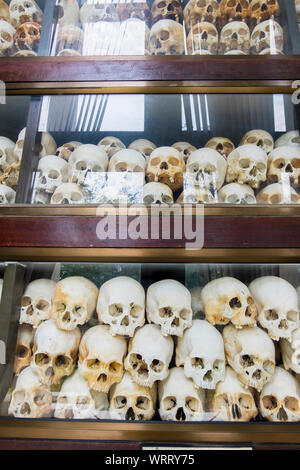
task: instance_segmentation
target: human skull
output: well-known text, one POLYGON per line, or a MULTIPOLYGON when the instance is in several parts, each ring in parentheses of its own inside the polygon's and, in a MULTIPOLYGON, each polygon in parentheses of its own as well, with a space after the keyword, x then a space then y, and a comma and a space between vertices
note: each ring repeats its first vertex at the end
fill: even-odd
POLYGON ((126 148, 125 144, 119 139, 115 137, 111 136, 107 136, 100 140, 100 141, 97 145, 104 150, 105 150, 109 158, 109 159, 117 152, 122 149, 126 148))
POLYGON ((37 279, 29 283, 24 292, 21 302, 20 324, 26 324, 31 325, 36 329, 42 321, 49 320, 51 311, 54 292, 56 286, 55 282, 49 279, 45 279, 37 279))
POLYGON ((286 370, 291 370, 297 374, 300 374, 300 328, 298 328, 292 332, 291 342, 286 339, 280 339, 280 347, 282 359, 284 366, 286 370))
POLYGON ((284 279, 274 276, 263 276, 252 281, 248 287, 253 297, 258 310, 258 320, 261 326, 267 330, 271 338, 277 341, 281 338, 285 338, 291 341, 293 331, 300 327, 300 323, 297 291, 289 282, 284 279))
POLYGON ((249 0, 221 0, 220 5, 221 18, 220 23, 220 28, 223 28, 225 24, 234 21, 242 21, 248 24, 251 15, 250 8, 250 4, 249 0))
POLYGON ((78 1, 76 0, 60 0, 59 3, 59 16, 58 23, 60 26, 63 25, 68 25, 77 26, 77 25, 79 21, 79 8, 78 1))
POLYGON ((11 188, 15 191, 16 191, 18 183, 20 168, 20 163, 14 163, 6 168, 4 172, 0 177, 0 185, 5 185, 11 188))
POLYGON ((228 155, 235 149, 235 146, 231 140, 227 138, 223 137, 214 137, 208 141, 205 145, 205 147, 210 148, 219 152, 223 157, 227 159, 228 155))
POLYGON ((33 196, 33 204, 38 204, 49 205, 51 200, 51 195, 52 194, 41 191, 36 191, 33 196))
POLYGON ((79 325, 83 325, 89 321, 95 311, 98 294, 98 288, 94 283, 82 276, 71 276, 60 280, 56 285, 53 297, 51 316, 56 322, 58 328, 69 331, 74 329, 79 325))
POLYGON ((216 190, 220 189, 224 182, 225 178, 227 165, 226 160, 219 152, 210 148, 201 148, 191 153, 187 161, 186 170, 186 178, 188 178, 190 183, 201 188, 211 189, 216 190))
POLYGON ((57 37, 56 52, 59 56, 66 50, 82 53, 83 41, 84 37, 82 29, 74 25, 66 23, 68 24, 63 24, 59 26, 57 37))
POLYGON ((162 420, 171 421, 202 421, 204 416, 205 396, 204 390, 196 388, 192 380, 185 376, 183 368, 175 367, 170 370, 169 376, 166 379, 159 383, 158 396, 159 394, 159 413, 162 420))
POLYGON ((87 1, 83 5, 80 9, 80 20, 83 25, 90 23, 96 23, 102 21, 115 22, 119 20, 117 13, 116 6, 112 3, 105 3, 105 1, 98 1, 96 0, 91 3, 87 1))
POLYGON ((268 181, 271 183, 281 183, 284 185, 291 185, 295 187, 300 187, 300 151, 293 146, 282 146, 275 149, 269 154, 268 169, 268 181))
POLYGON ((215 420, 235 422, 247 422, 256 417, 258 412, 254 398, 254 392, 251 388, 247 388, 240 382, 236 373, 230 366, 226 366, 224 381, 217 384, 215 392, 212 401, 211 410, 217 415, 215 420))
POLYGON ((37 52, 39 44, 41 32, 41 25, 37 23, 31 22, 27 22, 20 25, 17 29, 14 38, 14 43, 17 50, 32 50, 37 52))
POLYGON ((266 20, 273 19, 278 20, 280 16, 280 12, 279 5, 277 0, 253 0, 250 4, 251 18, 251 22, 252 26, 256 25, 266 20))
POLYGON ((202 22, 194 25, 188 35, 187 40, 187 48, 188 54, 192 55, 196 53, 201 55, 203 51, 208 52, 212 54, 217 54, 219 41, 219 36, 218 32, 216 28, 213 24, 206 22, 202 22))
POLYGON ((240 381, 247 387, 252 387, 261 392, 264 385, 272 380, 274 374, 275 364, 275 347, 273 342, 267 333, 257 326, 240 329, 236 329, 233 325, 229 324, 223 330, 223 335, 226 359, 228 363, 234 370, 237 374, 240 381))
POLYGON ((68 177, 68 165, 66 161, 54 155, 47 155, 49 156, 42 157, 39 161, 38 168, 39 176, 36 189, 39 191, 44 191, 48 193, 53 193, 58 186, 67 181, 68 177))
POLYGON ((196 150, 196 147, 187 142, 177 142, 172 145, 172 147, 173 147, 180 152, 180 154, 186 164, 186 162, 191 153, 196 150))
POLYGON ((282 52, 284 44, 283 34, 283 30, 279 23, 275 21, 271 20, 267 20, 257 25, 252 32, 251 37, 250 46, 251 46, 250 50, 252 54, 260 54, 263 50, 268 49, 282 52))
POLYGON ((266 384, 261 392, 259 400, 259 406, 260 414, 269 421, 276 422, 293 422, 300 421, 300 405, 299 401, 300 397, 300 392, 299 385, 295 377, 287 371, 280 367, 276 367, 274 377, 271 383, 266 384))
POLYGON ((271 134, 264 130, 259 129, 255 129, 248 132, 243 136, 241 142, 240 141, 240 146, 248 144, 255 145, 262 148, 267 154, 270 154, 274 148, 274 142, 273 138, 271 134))
POLYGON ((179 0, 154 0, 151 8, 152 24, 153 25, 161 20, 170 20, 174 21, 178 23, 183 23, 183 11, 179 0))
POLYGON ((284 134, 275 141, 275 148, 277 148, 283 146, 293 146, 299 150, 300 150, 300 135, 299 131, 295 130, 294 131, 290 131, 284 134))
POLYGON ((15 143, 10 139, 6 137, 0 136, 0 176, 4 173, 7 168, 11 165, 18 162, 18 158, 14 153, 15 143))
POLYGON ((151 11, 146 1, 139 1, 141 2, 118 3, 117 8, 117 12, 119 17, 121 21, 125 21, 128 19, 134 18, 139 19, 143 21, 148 25, 151 18, 151 11))
POLYGON ((261 183, 266 181, 267 177, 268 154, 261 148, 252 144, 247 144, 236 148, 228 157, 227 161, 228 165, 227 169, 226 180, 228 183, 232 182, 236 182, 240 184, 247 184, 253 188, 258 189, 261 183))
POLYGON ((153 55, 184 55, 184 31, 183 26, 175 21, 167 19, 159 20, 159 21, 153 25, 150 31, 150 53, 153 55))
POLYGON ((69 181, 81 185, 88 183, 90 176, 91 178, 94 176, 98 179, 98 174, 105 172, 108 166, 108 158, 106 152, 96 145, 90 144, 84 144, 77 147, 72 153, 69 158, 68 172, 69 174, 69 181))
POLYGON ((230 277, 222 277, 211 281, 204 286, 201 293, 206 319, 213 325, 225 325, 230 322, 237 328, 241 328, 247 326, 252 327, 256 324, 257 310, 252 296, 247 286, 237 279, 230 277))
POLYGON ((10 22, 9 8, 7 4, 4 0, 0 0, 0 19, 10 22))
POLYGON ((245 184, 233 183, 229 183, 221 188, 218 193, 218 198, 220 203, 233 204, 256 204, 256 199, 255 194, 253 190, 249 185, 245 184))
POLYGON ((79 370, 77 369, 72 375, 65 379, 58 395, 56 403, 54 417, 60 419, 90 419, 101 418, 102 416, 109 407, 108 398, 106 393, 89 390, 88 383, 81 375, 79 370))
POLYGON ((67 163, 72 152, 73 152, 80 146, 83 144, 80 142, 75 141, 71 141, 71 142, 66 143, 61 146, 58 149, 57 147, 56 156, 57 156, 67 161, 67 163))
POLYGON ((143 203, 148 205, 149 204, 173 204, 174 200, 173 199, 173 194, 171 189, 166 184, 155 182, 151 182, 143 185, 143 203))
POLYGON ((7 21, 0 19, 0 56, 9 55, 14 44, 14 36, 16 31, 14 27, 7 21))
POLYGON ((17 29, 22 23, 32 22, 37 23, 41 25, 43 20, 43 13, 42 11, 34 0, 11 0, 9 7, 10 17, 10 21, 13 26, 17 29))
POLYGON ((122 336, 112 336, 109 331, 110 327, 107 325, 96 325, 85 332, 82 338, 79 349, 79 357, 78 366, 81 374, 88 382, 89 388, 96 391, 107 393, 112 385, 121 381, 124 371, 123 363, 127 350, 127 344, 126 339, 122 336))
POLYGON ((20 418, 42 418, 50 415, 52 402, 52 395, 48 386, 43 383, 42 378, 39 373, 34 370, 29 366, 22 370, 17 380, 15 388, 12 393, 12 396, 8 412, 15 417, 20 418))
POLYGON ((216 198, 211 191, 205 188, 201 187, 196 187, 190 186, 188 182, 184 190, 179 196, 176 203, 181 204, 212 204, 217 202, 216 198))
POLYGON ((49 385, 59 384, 64 376, 68 376, 72 373, 75 365, 81 336, 79 328, 76 328, 72 331, 64 331, 58 328, 54 320, 50 319, 43 322, 37 327, 34 338, 31 363, 31 368, 37 371, 41 376, 44 382, 49 385))
POLYGON ((42 132, 41 139, 41 144, 39 152, 39 158, 41 158, 48 155, 54 155, 56 154, 57 146, 55 141, 52 135, 48 132, 42 132))
POLYGON ((183 186, 183 173, 185 169, 184 161, 179 152, 173 147, 157 147, 151 154, 147 166, 146 175, 149 182, 158 182, 163 183, 170 187, 174 192, 183 186))
POLYGON ((185 331, 182 337, 178 338, 176 352, 176 367, 184 367, 185 376, 192 379, 196 387, 210 390, 215 389, 217 382, 224 380, 225 372, 225 362, 224 345, 221 333, 213 326, 205 320, 199 320, 197 319, 193 321, 192 326, 185 331))
MULTIPOLYGON (((146 160, 148 160, 153 150, 156 149, 156 145, 152 142, 146 139, 137 139, 130 144, 128 148, 131 149, 135 150, 139 152, 143 155, 146 160)), ((128 5, 130 4, 125 4, 128 5)))
POLYGON ((138 384, 147 387, 152 387, 155 381, 165 379, 169 373, 169 365, 172 358, 174 346, 173 339, 169 336, 163 336, 159 326, 151 324, 147 324, 142 327, 137 329, 134 335, 130 340, 128 348, 128 354, 125 360, 125 368, 131 375, 134 381, 138 384))
POLYGON ((0 205, 5 204, 14 204, 15 202, 16 195, 16 191, 6 185, 0 184, 0 205))
POLYGON ((170 279, 167 279, 151 284, 148 288, 146 296, 146 305, 147 319, 149 323, 153 323, 161 327, 161 331, 164 336, 171 335, 178 336, 182 336, 185 329, 190 327, 192 324, 191 295, 188 289, 178 281, 170 279))
POLYGON ((189 0, 184 9, 184 19, 186 28, 188 34, 192 27, 198 23, 205 22, 213 23, 216 27, 219 22, 220 18, 220 8, 219 4, 217 0, 189 0))
POLYGON ((151 420, 155 414, 157 395, 157 387, 155 383, 150 388, 136 384, 129 372, 125 372, 120 383, 113 385, 110 391, 110 414, 112 419, 131 421, 151 420))
POLYGON ((111 158, 109 162, 108 171, 111 172, 128 172, 141 173, 145 173, 146 167, 146 161, 143 155, 139 152, 135 150, 131 149, 122 149, 115 153, 111 158))
POLYGON ((32 354, 32 346, 34 334, 34 329, 29 325, 23 324, 25 325, 19 325, 17 339, 14 363, 14 372, 17 377, 20 374, 21 370, 30 365, 32 354))
POLYGON ((257 203, 262 204, 300 204, 300 199, 296 191, 288 184, 275 183, 270 185, 269 185, 264 188, 258 193, 256 197, 257 203))
POLYGON ((250 48, 250 30, 247 24, 242 21, 232 21, 223 27, 220 34, 219 53, 224 54, 227 52, 239 50, 245 53, 245 54, 249 54, 250 48))
POLYGON ((85 201, 84 195, 81 189, 77 184, 73 183, 64 183, 56 188, 50 201, 51 204, 83 204, 85 201))

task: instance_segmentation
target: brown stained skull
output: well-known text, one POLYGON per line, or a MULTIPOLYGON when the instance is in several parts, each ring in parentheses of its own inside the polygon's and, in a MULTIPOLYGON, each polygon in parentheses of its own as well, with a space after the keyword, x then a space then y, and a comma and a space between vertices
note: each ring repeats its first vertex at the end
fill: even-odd
POLYGON ((117 7, 117 12, 119 17, 121 21, 126 21, 127 19, 134 18, 140 19, 149 25, 151 18, 151 11, 146 1, 140 3, 136 2, 124 3, 119 3, 117 7))
POLYGON ((217 151, 226 158, 227 158, 230 153, 235 149, 235 146, 231 140, 227 138, 223 137, 215 137, 211 139, 205 144, 205 147, 207 147, 217 151))
POLYGON ((189 34, 189 32, 195 24, 205 21, 214 24, 216 27, 220 20, 220 8, 219 4, 217 0, 190 0, 184 9, 184 18, 187 31, 189 34))
POLYGON ((280 11, 279 7, 278 0, 252 0, 250 5, 251 17, 250 22, 251 28, 262 22, 269 19, 273 19, 278 21, 280 16, 280 11))
POLYGON ((154 0, 151 10, 152 18, 152 25, 153 25, 160 20, 165 19, 173 20, 181 24, 183 23, 183 11, 179 0, 154 0))
POLYGON ((220 6, 221 16, 220 24, 220 28, 223 28, 228 22, 235 21, 243 21, 248 24, 250 19, 250 4, 249 0, 221 0, 220 6))
POLYGON ((17 50, 30 50, 37 51, 39 45, 41 30, 41 25, 37 23, 32 22, 28 22, 21 25, 17 30, 15 34, 14 40, 15 46, 17 50))
POLYGON ((193 26, 193 27, 188 36, 187 41, 187 49, 189 54, 201 53, 202 51, 206 52, 207 51, 212 54, 217 54, 219 37, 218 32, 215 26, 210 23, 206 22, 202 22, 193 26))

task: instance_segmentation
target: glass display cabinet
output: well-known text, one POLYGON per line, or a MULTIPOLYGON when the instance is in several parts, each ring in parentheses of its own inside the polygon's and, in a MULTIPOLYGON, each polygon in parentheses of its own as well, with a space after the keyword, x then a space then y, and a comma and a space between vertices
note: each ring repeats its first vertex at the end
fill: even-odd
POLYGON ((66 0, 0 2, 0 25, 9 36, 0 56, 1 105, 0 112, 0 447, 48 447, 54 442, 61 447, 139 449, 148 445, 222 446, 248 446, 253 449, 300 445, 299 335, 300 325, 300 140, 299 127, 300 33, 297 1, 238 0, 109 2, 66 0))

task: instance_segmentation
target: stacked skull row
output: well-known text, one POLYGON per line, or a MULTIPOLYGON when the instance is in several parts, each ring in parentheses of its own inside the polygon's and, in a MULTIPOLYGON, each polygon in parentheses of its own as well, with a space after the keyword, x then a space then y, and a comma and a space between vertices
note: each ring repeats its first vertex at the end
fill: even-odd
POLYGON ((202 288, 196 287, 190 291, 178 281, 167 279, 151 284, 146 293, 139 282, 128 276, 115 277, 103 283, 99 290, 90 280, 77 276, 65 278, 57 283, 47 279, 38 279, 28 285, 23 295, 14 371, 18 377, 12 394, 9 413, 17 417, 41 417, 53 414, 57 418, 69 419, 106 418, 133 420, 153 419, 157 400, 160 417, 165 420, 201 421, 209 418, 230 421, 249 421, 259 415, 271 421, 300 421, 300 392, 297 375, 300 371, 298 338, 300 327, 298 291, 287 281, 277 276, 266 276, 255 279, 247 286, 236 278, 225 277, 212 280, 202 288), (53 389, 57 392, 56 403, 51 402, 53 389), (94 325, 92 320, 95 309, 98 316, 94 325), (199 311, 205 315, 205 319, 197 319, 199 311), (283 363, 277 358, 280 349, 283 363))
POLYGON ((36 56, 39 46, 41 31, 41 27, 43 20, 43 13, 42 11, 34 0, 11 0, 8 6, 5 0, 0 0, 0 56, 36 56))

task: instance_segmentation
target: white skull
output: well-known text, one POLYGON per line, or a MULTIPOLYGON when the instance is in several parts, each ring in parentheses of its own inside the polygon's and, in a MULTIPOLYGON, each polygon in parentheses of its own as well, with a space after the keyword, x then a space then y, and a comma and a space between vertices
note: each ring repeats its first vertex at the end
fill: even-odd
POLYGON ((104 1, 96 1, 98 0, 90 2, 86 1, 80 9, 80 19, 82 24, 84 25, 87 23, 96 23, 100 21, 119 21, 116 8, 113 3, 107 3, 104 1))
POLYGON ((179 23, 173 20, 167 19, 163 19, 156 22, 152 27, 150 31, 150 51, 152 55, 184 55, 184 31, 183 26, 179 23))
POLYGON ((199 187, 213 190, 220 189, 224 182, 225 178, 227 165, 226 160, 219 152, 210 148, 201 148, 191 153, 191 154, 187 161, 186 170, 186 179, 188 179, 189 183, 199 187))
POLYGON ((110 158, 117 152, 122 149, 126 148, 125 144, 119 139, 115 137, 111 136, 107 136, 100 140, 100 141, 97 145, 104 150, 105 150, 109 158, 110 158))
POLYGON ((79 349, 79 357, 78 366, 81 374, 88 382, 89 388, 96 391, 107 393, 113 384, 121 381, 124 371, 123 363, 127 350, 127 344, 126 339, 122 336, 111 336, 108 325, 97 325, 87 330, 82 338, 79 349))
POLYGON ((178 339, 176 351, 176 366, 179 367, 183 366, 186 378, 191 378, 197 388, 210 389, 215 389, 217 383, 224 380, 225 374, 225 359, 223 338, 220 332, 213 326, 205 320, 194 320, 191 327, 185 331, 182 337, 178 339))
POLYGON ((140 283, 134 279, 126 276, 119 276, 111 279, 107 281, 100 287, 97 305, 98 318, 100 323, 110 324, 110 333, 113 335, 127 335, 132 337, 136 328, 145 324, 145 293, 144 289, 140 283))
POLYGON ((205 402, 205 394, 204 390, 196 388, 192 380, 185 376, 183 368, 175 367, 170 370, 169 376, 163 381, 159 383, 159 388, 158 392, 159 398, 159 413, 162 420, 171 421, 203 421, 205 402))
POLYGON ((284 279, 274 276, 264 276, 254 280, 250 283, 249 288, 258 309, 258 320, 262 327, 266 329, 271 338, 277 341, 281 338, 285 338, 291 341, 293 331, 297 329, 300 325, 297 290, 288 282, 284 279))
POLYGON ((157 395, 157 387, 155 383, 150 388, 139 385, 134 382, 129 372, 125 372, 120 383, 113 385, 110 391, 110 415, 112 419, 131 421, 151 420, 155 414, 157 395))
POLYGON ((286 339, 280 339, 280 347, 282 358, 283 363, 286 370, 293 370, 296 374, 300 374, 300 328, 298 328, 292 332, 291 342, 286 339))
POLYGON ((227 52, 239 50, 246 54, 249 54, 250 48, 250 30, 247 24, 241 21, 234 21, 225 25, 222 29, 220 34, 219 53, 223 54, 227 52))
POLYGON ((300 187, 300 150, 299 150, 293 146, 282 146, 275 149, 269 154, 268 169, 268 181, 275 183, 281 183, 284 185, 300 187))
POLYGON ((296 191, 290 186, 287 184, 275 183, 270 185, 269 185, 264 188, 258 193, 256 197, 257 203, 262 204, 300 204, 300 199, 296 191))
POLYGON ((283 146, 292 146, 300 150, 300 134, 298 130, 293 130, 295 131, 290 131, 284 134, 275 141, 275 148, 277 148, 283 146))
POLYGON ((81 375, 79 370, 77 369, 72 375, 65 379, 63 383, 57 398, 54 416, 59 419, 90 419, 101 418, 109 407, 108 398, 106 393, 89 390, 88 383, 81 375))
POLYGON ((34 0, 11 0, 9 7, 10 17, 11 24, 16 28, 22 24, 28 22, 32 22, 42 24, 43 18, 43 13, 42 11, 34 0))
POLYGON ((256 204, 256 199, 255 194, 253 190, 249 185, 245 184, 234 183, 230 183, 225 185, 219 190, 218 194, 218 198, 220 203, 235 204, 256 204))
POLYGON ((51 155, 55 155, 57 150, 57 145, 52 135, 48 132, 42 132, 41 141, 41 148, 39 154, 39 158, 46 157, 44 156, 51 155))
POLYGON ((137 139, 130 144, 128 148, 131 149, 135 150, 141 153, 147 161, 149 158, 153 150, 156 149, 156 145, 152 142, 146 139, 137 139))
POLYGON ((274 142, 273 138, 271 134, 264 130, 259 129, 255 129, 246 133, 242 138, 241 143, 240 141, 240 146, 248 144, 255 145, 262 148, 267 154, 270 154, 274 148, 274 142))
POLYGON ((48 193, 53 193, 57 187, 66 182, 68 177, 68 166, 66 161, 54 155, 47 155, 49 156, 42 157, 39 161, 38 168, 38 172, 40 173, 36 189, 39 191, 44 191, 48 193))
POLYGON ((75 25, 70 24, 60 24, 58 28, 57 38, 56 43, 56 52, 58 56, 72 54, 76 55, 76 53, 80 55, 82 52, 84 36, 82 29, 75 25))
POLYGON ((138 384, 147 387, 152 387, 155 381, 165 379, 169 373, 169 365, 172 358, 174 346, 173 339, 169 336, 163 336, 160 329, 157 325, 147 324, 142 327, 137 329, 134 335, 130 340, 128 348, 128 354, 125 360, 125 368, 131 375, 134 381, 138 384))
POLYGON ((139 172, 144 173, 146 169, 146 160, 142 154, 142 153, 137 151, 133 149, 122 149, 115 153, 111 158, 109 162, 108 172, 139 172))
POLYGON ((264 49, 269 49, 272 51, 277 51, 282 52, 284 43, 283 34, 283 30, 279 23, 275 21, 271 20, 266 20, 256 26, 252 32, 251 37, 250 43, 251 47, 250 49, 252 54, 257 54, 261 53, 264 49))
POLYGON ((169 335, 182 336, 184 330, 192 325, 191 295, 188 289, 178 281, 170 279, 166 279, 152 284, 148 287, 146 298, 146 305, 147 319, 149 323, 154 323, 160 326, 162 334, 166 336, 169 335))
POLYGON ((247 422, 256 417, 258 412, 254 398, 254 391, 245 387, 239 380, 237 374, 230 366, 226 366, 225 377, 224 381, 218 383, 212 400, 212 410, 216 415, 216 420, 235 422, 247 422))
POLYGON ((89 178, 95 177, 95 181, 99 177, 98 173, 104 173, 108 166, 108 158, 106 152, 98 146, 91 144, 85 144, 77 147, 72 153, 69 158, 69 181, 73 183, 77 183, 78 185, 82 185, 89 182, 89 178))
POLYGON ((57 326, 63 330, 72 330, 79 325, 83 325, 90 320, 95 310, 98 296, 98 289, 94 283, 84 277, 78 276, 73 276, 71 277, 67 277, 57 283, 56 286, 53 297, 53 305, 51 315, 51 317, 55 319, 57 326))
POLYGON ((208 52, 214 55, 218 53, 219 35, 217 29, 212 23, 206 22, 201 22, 194 25, 188 35, 187 40, 187 48, 188 54, 202 54, 203 51, 208 52))
POLYGON ((52 395, 49 388, 43 382, 39 373, 35 371, 29 366, 24 369, 20 374, 17 380, 15 388, 13 392, 8 412, 15 417, 20 418, 41 418, 51 415, 52 395))
POLYGON ((300 405, 299 401, 300 397, 300 390, 299 385, 295 377, 287 371, 280 367, 276 367, 273 381, 265 385, 260 395, 259 404, 259 408, 261 415, 269 421, 276 422, 296 422, 300 421, 300 405))
POLYGON ((58 149, 57 147, 56 155, 61 158, 67 161, 68 162, 70 156, 75 149, 76 149, 83 144, 80 142, 75 141, 71 141, 71 142, 66 143, 61 146, 58 149))
POLYGON ((0 56, 9 55, 12 48, 14 44, 14 36, 16 31, 14 27, 7 21, 0 19, 0 56))
POLYGON ((177 199, 176 203, 181 204, 210 204, 218 202, 215 197, 211 191, 206 188, 200 187, 196 187, 190 186, 189 181, 187 181, 187 186, 177 199))
POLYGON ((172 147, 173 147, 180 152, 180 154, 186 164, 186 162, 191 153, 196 150, 196 147, 187 142, 177 142, 172 145, 172 147))
POLYGON ((74 183, 64 183, 56 188, 50 201, 51 204, 82 204, 85 202, 85 198, 80 186, 74 183))
POLYGON ((205 145, 205 147, 207 147, 217 151, 227 159, 228 155, 235 149, 235 147, 233 143, 230 139, 223 137, 214 137, 208 141, 205 145))
POLYGON ((266 181, 267 177, 267 172, 268 154, 261 148, 252 144, 247 144, 236 148, 228 157, 227 162, 228 164, 226 178, 227 183, 234 182, 241 184, 247 183, 253 188, 257 189, 262 182, 266 181))
POLYGON ((49 320, 51 311, 54 292, 56 286, 55 282, 49 279, 42 279, 44 278, 31 281, 26 288, 21 301, 20 325, 24 323, 31 325, 36 329, 42 321, 49 320))
POLYGON ((50 204, 51 196, 51 195, 52 194, 41 191, 36 191, 34 194, 33 200, 33 204, 42 204, 46 205, 50 204))
POLYGON ((34 334, 34 329, 29 325, 23 324, 25 325, 19 325, 17 339, 14 363, 14 373, 18 376, 22 370, 30 364, 32 355, 32 346, 34 334))
POLYGON ((59 2, 60 12, 60 16, 58 20, 59 25, 72 25, 77 26, 77 25, 79 21, 79 6, 77 0, 60 0, 59 2))
POLYGON ((18 162, 18 158, 14 153, 15 143, 11 140, 8 138, 1 136, 0 139, 0 176, 2 175, 9 166, 18 162))
POLYGON ((171 188, 171 190, 175 191, 183 186, 183 175, 185 168, 184 161, 180 154, 180 152, 173 147, 158 147, 152 152, 148 161, 146 173, 149 182, 159 182, 165 184, 171 188))
POLYGON ((202 299, 206 317, 207 320, 212 324, 227 325, 230 321, 237 328, 241 328, 245 326, 252 326, 256 325, 257 310, 251 294, 247 286, 237 279, 230 277, 222 277, 211 281, 204 286, 202 290, 202 299))
POLYGON ((144 204, 173 204, 173 193, 171 189, 166 184, 155 182, 151 182, 143 185, 143 200, 144 204))
POLYGON ((72 331, 64 331, 58 328, 54 320, 50 319, 43 322, 37 327, 34 338, 33 353, 31 361, 31 367, 39 373, 46 384, 51 385, 59 384, 63 377, 71 375, 75 366, 81 335, 78 327, 72 331))
POLYGON ((261 392, 264 385, 272 380, 274 374, 275 364, 275 347, 273 342, 266 332, 256 326, 251 328, 247 327, 240 330, 236 329, 233 325, 228 325, 223 330, 223 335, 226 359, 228 363, 236 372, 240 381, 247 387, 252 387, 261 392))
POLYGON ((0 184, 0 205, 5 204, 14 204, 15 202, 16 195, 16 191, 6 185, 0 184))
POLYGON ((233 51, 229 51, 224 54, 225 56, 228 55, 247 55, 247 54, 239 50, 231 50, 233 51))
POLYGON ((219 4, 217 0, 189 0, 184 9, 184 15, 185 25, 188 33, 195 24, 203 22, 208 22, 217 25, 220 17, 220 8, 219 4))

